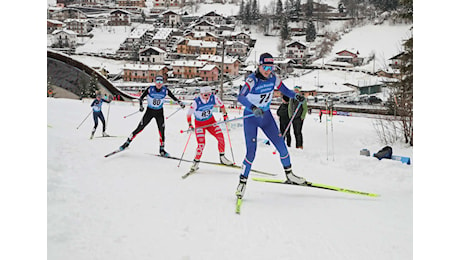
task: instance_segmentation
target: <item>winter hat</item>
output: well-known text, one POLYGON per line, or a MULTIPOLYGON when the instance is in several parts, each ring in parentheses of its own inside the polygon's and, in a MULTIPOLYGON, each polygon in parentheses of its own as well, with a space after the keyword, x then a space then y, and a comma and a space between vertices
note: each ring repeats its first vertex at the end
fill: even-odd
POLYGON ((208 86, 204 86, 200 88, 200 93, 202 94, 211 93, 212 91, 210 87, 208 86))
POLYGON ((272 55, 268 53, 264 53, 260 55, 259 61, 259 65, 272 65, 274 64, 274 60, 272 55))
POLYGON ((296 89, 301 90, 301 86, 295 86, 294 89, 296 89))
POLYGON ((163 76, 161 75, 157 75, 155 79, 156 80, 162 80, 163 82, 163 76))

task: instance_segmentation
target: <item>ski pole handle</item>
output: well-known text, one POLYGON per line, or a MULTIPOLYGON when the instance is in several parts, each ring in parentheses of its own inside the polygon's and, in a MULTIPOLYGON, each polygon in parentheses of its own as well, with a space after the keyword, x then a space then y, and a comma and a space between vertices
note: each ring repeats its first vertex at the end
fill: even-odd
MULTIPOLYGON (((232 119, 226 120, 227 121, 222 121, 214 123, 199 127, 193 129, 198 129, 205 128, 211 126, 218 125, 223 123, 227 123, 233 121, 239 120, 247 118, 254 116, 254 114, 250 114, 248 115, 232 119)), ((180 133, 187 133, 195 130, 188 129, 186 130, 180 130, 180 133)))
POLYGON ((123 117, 124 118, 126 118, 135 114, 141 111, 137 111, 135 112, 134 112, 130 114, 123 117))

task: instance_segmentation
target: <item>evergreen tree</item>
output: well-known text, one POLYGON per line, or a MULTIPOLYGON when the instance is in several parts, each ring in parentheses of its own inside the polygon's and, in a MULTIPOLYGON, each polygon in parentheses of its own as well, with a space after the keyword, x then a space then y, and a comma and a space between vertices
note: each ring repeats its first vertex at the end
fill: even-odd
POLYGON ((250 24, 251 22, 251 0, 248 0, 245 6, 243 22, 243 24, 250 24))
POLYGON ((307 18, 311 18, 313 15, 313 0, 307 0, 307 3, 306 3, 304 11, 307 18))
POLYGON ((281 35, 281 39, 284 41, 290 38, 290 33, 288 24, 288 20, 289 20, 287 15, 285 13, 281 18, 281 24, 280 22, 281 29, 280 33, 281 35))
POLYGON ((239 12, 238 14, 240 19, 243 20, 243 18, 245 14, 244 9, 245 11, 245 5, 244 0, 241 0, 240 6, 239 8, 239 12))
POLYGON ((313 42, 316 38, 316 31, 315 26, 312 20, 308 20, 306 30, 306 41, 309 42, 313 42))
POLYGON ((253 0, 252 3, 252 9, 251 7, 252 16, 251 20, 255 22, 259 20, 260 16, 259 8, 257 2, 257 0, 253 0))
POLYGON ((281 16, 281 15, 283 12, 283 5, 281 0, 277 0, 276 11, 276 15, 281 16))

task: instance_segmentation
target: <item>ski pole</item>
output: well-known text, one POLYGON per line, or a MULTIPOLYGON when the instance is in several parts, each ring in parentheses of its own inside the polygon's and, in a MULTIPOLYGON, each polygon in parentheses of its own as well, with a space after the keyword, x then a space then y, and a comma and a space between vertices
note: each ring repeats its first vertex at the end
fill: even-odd
POLYGON ((108 128, 109 117, 110 109, 110 103, 109 101, 108 106, 107 118, 106 123, 106 128, 108 128))
POLYGON ((79 128, 86 120, 92 112, 91 110, 89 113, 80 124, 77 128, 78 131, 79 128))
POLYGON ((166 116, 165 120, 166 118, 166 120, 171 117, 180 110, 182 109, 180 106, 179 108, 174 111, 174 112, 167 116, 166 116))
MULTIPOLYGON (((250 117, 254 116, 254 114, 250 114, 245 116, 232 119, 230 119, 226 121, 222 121, 214 123, 199 127, 193 129, 198 129, 205 128, 211 126, 218 125, 223 123, 227 123, 233 121, 239 120, 250 117)), ((187 133, 193 130, 189 129, 186 129, 188 130, 180 130, 180 133, 187 133)))
POLYGON ((228 136, 229 143, 232 156, 233 164, 235 164, 234 154, 233 151, 231 141, 228 127, 227 123, 225 124, 228 136))
POLYGON ((182 161, 184 155, 189 142, 190 138, 192 134, 192 132, 190 132, 190 133, 185 146, 182 154, 178 164, 177 167, 180 167, 180 165, 182 161))
POLYGON ((123 117, 124 118, 126 118, 135 114, 141 111, 137 111, 135 112, 134 112, 130 114, 123 117))
POLYGON ((332 103, 330 108, 331 126, 331 142, 332 148, 331 146, 332 150, 332 160, 335 161, 334 150, 334 143, 333 126, 333 108, 332 103))
MULTIPOLYGON (((299 110, 301 105, 303 104, 299 102, 298 107, 297 105, 296 109, 293 114, 287 126, 285 131, 284 132, 281 137, 282 137, 284 141, 284 138, 292 123, 296 115, 299 110)), ((273 154, 276 154, 276 147, 275 150, 274 149, 273 154)))

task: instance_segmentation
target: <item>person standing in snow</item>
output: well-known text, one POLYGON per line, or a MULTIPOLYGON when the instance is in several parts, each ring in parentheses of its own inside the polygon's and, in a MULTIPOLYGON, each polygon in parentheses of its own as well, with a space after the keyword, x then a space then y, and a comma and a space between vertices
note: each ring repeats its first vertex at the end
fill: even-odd
POLYGON ((102 99, 101 94, 97 92, 96 98, 91 104, 90 106, 92 107, 93 113, 94 127, 93 127, 90 139, 92 139, 94 136, 96 129, 97 128, 99 119, 101 120, 102 124, 102 136, 106 137, 110 136, 105 132, 106 128, 106 125, 104 116, 102 112, 102 105, 104 102, 109 103, 112 101, 106 99, 102 99))
POLYGON ((238 97, 238 101, 245 106, 244 115, 254 114, 254 116, 244 118, 244 131, 246 146, 246 154, 242 164, 242 170, 239 179, 239 183, 237 187, 236 194, 237 198, 242 198, 244 194, 248 176, 254 160, 257 146, 257 136, 259 126, 271 142, 276 148, 280 155, 280 159, 288 181, 297 184, 302 184, 306 182, 305 178, 294 175, 292 171, 290 157, 285 143, 280 133, 277 125, 270 110, 270 106, 275 87, 283 94, 300 102, 304 102, 305 98, 301 95, 294 92, 286 87, 278 76, 273 72, 274 64, 274 60, 271 54, 267 53, 260 54, 258 69, 247 77, 238 97))
MULTIPOLYGON (((303 124, 306 114, 308 110, 307 103, 302 101, 302 105, 301 105, 292 122, 293 127, 294 131, 294 135, 296 140, 296 148, 301 149, 303 149, 303 141, 302 130, 303 124)), ((290 99, 288 108, 289 116, 291 118, 296 109, 299 104, 299 101, 294 99, 290 99)), ((301 91, 301 87, 299 86, 295 86, 294 89, 296 95, 301 95, 303 96, 300 91, 301 91)))
POLYGON ((196 171, 205 146, 205 132, 207 131, 217 139, 218 143, 218 148, 220 155, 220 163, 227 165, 232 165, 233 163, 225 157, 225 143, 223 134, 221 128, 217 125, 211 125, 217 122, 216 121, 212 113, 213 107, 217 106, 221 108, 225 122, 228 117, 224 104, 217 96, 213 94, 211 89, 208 85, 200 88, 200 95, 194 99, 190 108, 187 114, 187 120, 190 130, 195 130, 196 138, 198 144, 195 157, 190 171, 196 171), (195 128, 192 124, 192 114, 195 118, 195 128))
POLYGON ((157 125, 159 131, 160 139, 160 147, 159 151, 161 156, 169 156, 169 154, 165 151, 164 147, 165 143, 165 122, 163 106, 166 96, 168 96, 179 104, 183 109, 185 106, 185 104, 177 99, 167 87, 168 86, 163 85, 163 77, 159 74, 155 79, 155 84, 145 89, 139 99, 139 111, 142 112, 144 111, 143 100, 146 96, 147 100, 147 109, 143 117, 135 130, 131 134, 126 141, 120 148, 120 150, 123 150, 129 146, 132 141, 150 122, 155 117, 157 125))
POLYGON ((287 129, 290 119, 288 108, 289 106, 289 102, 290 98, 288 96, 282 95, 282 103, 277 110, 277 115, 279 116, 280 126, 280 132, 282 135, 285 131, 286 133, 284 137, 284 138, 288 147, 292 146, 291 145, 291 140, 290 127, 287 129))

